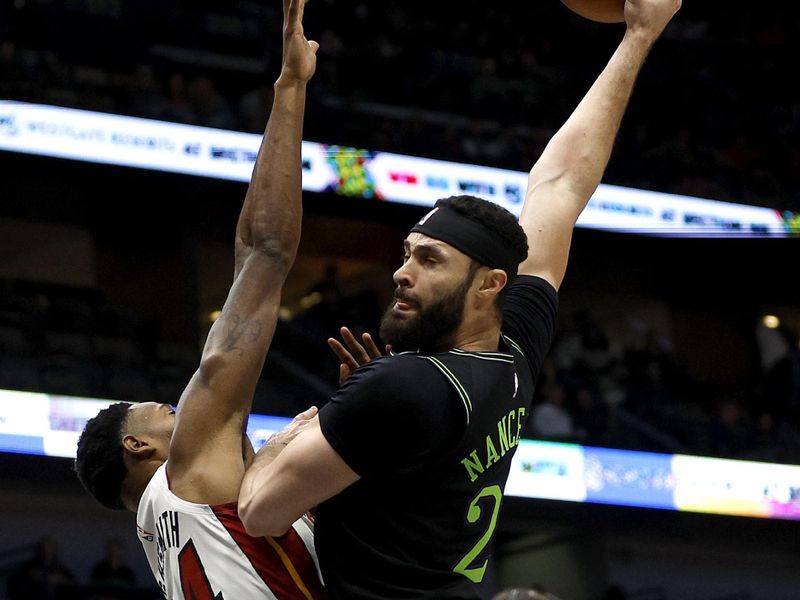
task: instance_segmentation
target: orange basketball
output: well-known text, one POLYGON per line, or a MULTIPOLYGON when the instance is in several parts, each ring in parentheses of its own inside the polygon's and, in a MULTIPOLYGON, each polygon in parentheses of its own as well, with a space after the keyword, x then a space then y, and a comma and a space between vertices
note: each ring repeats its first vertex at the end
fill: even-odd
POLYGON ((618 23, 624 21, 624 10, 625 0, 561 0, 563 4, 576 13, 586 18, 597 22, 608 23, 618 23))

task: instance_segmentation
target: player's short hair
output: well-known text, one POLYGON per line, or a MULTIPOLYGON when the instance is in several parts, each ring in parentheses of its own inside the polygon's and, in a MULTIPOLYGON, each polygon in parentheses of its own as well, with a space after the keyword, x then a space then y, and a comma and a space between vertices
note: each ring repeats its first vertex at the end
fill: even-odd
MULTIPOLYGON (((441 199, 436 202, 436 206, 445 206, 457 212, 463 216, 478 223, 499 237, 519 256, 527 256, 528 250, 528 240, 525 232, 514 215, 504 208, 492 202, 471 195, 460 195, 441 199)), ((516 273, 508 273, 509 279, 508 283, 501 292, 498 298, 498 307, 501 303, 516 273)))
POLYGON ((78 441, 75 468, 78 478, 87 491, 101 504, 110 509, 121 510, 125 508, 120 497, 122 484, 127 474, 121 437, 122 429, 128 415, 131 404, 122 402, 113 404, 88 421, 78 441))

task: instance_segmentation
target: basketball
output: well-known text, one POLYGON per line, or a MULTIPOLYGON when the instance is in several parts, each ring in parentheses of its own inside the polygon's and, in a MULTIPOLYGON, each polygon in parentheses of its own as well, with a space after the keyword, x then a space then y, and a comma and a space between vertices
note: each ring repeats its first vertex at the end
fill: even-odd
POLYGON ((593 21, 604 23, 618 23, 624 21, 624 10, 625 0, 561 0, 564 5, 577 14, 593 21))

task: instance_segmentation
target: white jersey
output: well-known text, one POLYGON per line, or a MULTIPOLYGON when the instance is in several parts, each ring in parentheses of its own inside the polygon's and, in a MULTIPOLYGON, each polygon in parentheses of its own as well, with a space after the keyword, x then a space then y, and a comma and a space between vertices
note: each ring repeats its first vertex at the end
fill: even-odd
POLYGON ((212 506, 188 502, 179 498, 170 491, 165 462, 156 472, 143 493, 137 512, 137 529, 151 569, 164 596, 169 600, 238 600, 265 599, 316 600, 325 597, 313 542, 313 524, 306 517, 295 522, 287 534, 278 538, 263 537, 255 538, 247 535, 237 513, 237 503, 212 506))

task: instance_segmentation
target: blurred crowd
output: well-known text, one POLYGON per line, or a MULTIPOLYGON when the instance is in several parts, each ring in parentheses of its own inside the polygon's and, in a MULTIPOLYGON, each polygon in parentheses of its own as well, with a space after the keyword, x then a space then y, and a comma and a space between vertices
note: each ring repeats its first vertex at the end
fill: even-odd
POLYGON ((589 445, 678 453, 697 454, 772 462, 798 463, 800 459, 800 348, 796 334, 786 328, 779 332, 785 339, 785 352, 764 369, 755 388, 734 394, 695 380, 672 359, 672 342, 636 318, 629 319, 627 336, 611 337, 588 313, 578 312, 570 322, 562 317, 559 334, 545 363, 537 388, 537 399, 526 431, 530 437, 577 442, 589 445))
POLYGON ((113 600, 154 599, 162 597, 150 582, 146 582, 147 587, 139 587, 133 570, 126 562, 124 546, 121 540, 114 538, 107 540, 102 558, 92 566, 88 580, 83 581, 63 562, 58 541, 54 537, 45 536, 29 547, 18 548, 20 554, 29 556, 1 570, 7 572, 5 596, 8 600, 113 600))
MULTIPOLYGON (((307 32, 321 42, 319 66, 310 99, 305 137, 319 141, 525 170, 595 77, 620 38, 620 26, 596 26, 571 15, 557 1, 499 4, 474 1, 429 3, 388 0, 377 5, 359 1, 318 0, 307 12, 307 32)), ((219 4, 170 1, 154 3, 113 0, 27 0, 5 4, 0 13, 0 97, 255 132, 263 130, 280 54, 280 3, 240 0, 219 4)), ((654 50, 625 123, 606 180, 612 183, 800 211, 796 190, 800 171, 800 98, 790 76, 797 51, 800 7, 795 3, 767 0, 722 11, 712 3, 689 3, 654 50)))

